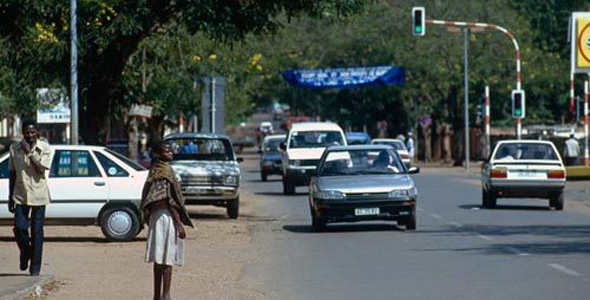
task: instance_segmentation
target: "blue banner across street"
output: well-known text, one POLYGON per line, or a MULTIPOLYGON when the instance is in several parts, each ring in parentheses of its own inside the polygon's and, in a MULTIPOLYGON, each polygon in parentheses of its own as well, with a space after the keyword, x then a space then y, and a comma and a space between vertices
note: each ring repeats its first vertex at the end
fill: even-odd
POLYGON ((330 69, 319 69, 297 70, 286 71, 282 73, 283 79, 291 85, 296 86, 310 88, 350 88, 364 86, 403 85, 405 82, 405 70, 403 67, 383 66, 375 67, 340 68, 330 69))

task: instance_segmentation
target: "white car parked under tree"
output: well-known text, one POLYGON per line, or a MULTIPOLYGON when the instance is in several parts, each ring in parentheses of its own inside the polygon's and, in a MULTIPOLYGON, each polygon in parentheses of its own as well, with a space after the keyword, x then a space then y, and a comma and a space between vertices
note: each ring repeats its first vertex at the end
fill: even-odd
MULTIPOLYGON (((84 146, 56 145, 52 147, 51 166, 46 174, 52 202, 46 207, 46 225, 99 225, 104 235, 111 241, 126 241, 135 237, 141 229, 138 207, 141 199, 142 189, 146 179, 148 172, 144 167, 115 152, 104 147, 96 146, 84 146)), ((9 155, 6 153, 0 157, 0 223, 4 225, 12 225, 13 216, 8 210, 8 201, 9 171, 8 167, 9 155)))

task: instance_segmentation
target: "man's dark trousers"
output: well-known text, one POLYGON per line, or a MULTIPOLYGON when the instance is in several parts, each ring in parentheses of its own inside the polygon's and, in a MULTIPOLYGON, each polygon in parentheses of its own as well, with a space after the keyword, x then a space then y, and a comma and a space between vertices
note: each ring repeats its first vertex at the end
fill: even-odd
POLYGON ((29 258, 31 260, 29 269, 30 275, 38 275, 40 272, 42 260, 43 240, 44 230, 45 206, 36 206, 16 205, 14 216, 14 233, 21 255, 21 260, 29 258), (29 238, 29 224, 31 228, 31 235, 29 238), (29 217, 29 211, 30 213, 30 220, 29 217))

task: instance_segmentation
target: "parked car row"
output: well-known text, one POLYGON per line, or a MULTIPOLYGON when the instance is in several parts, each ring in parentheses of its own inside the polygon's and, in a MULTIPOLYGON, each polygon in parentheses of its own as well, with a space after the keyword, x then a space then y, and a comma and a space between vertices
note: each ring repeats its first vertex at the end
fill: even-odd
MULTIPOLYGON (((90 146, 52 145, 50 169, 46 173, 52 202, 46 208, 46 223, 50 225, 99 225, 104 235, 111 241, 127 241, 135 237, 142 229, 140 222, 138 207, 141 200, 142 189, 148 174, 147 169, 122 155, 105 147, 90 146)), ((241 178, 241 172, 238 164, 242 160, 236 157, 233 147, 228 137, 222 135, 190 133, 192 134, 175 134, 165 137, 164 141, 171 145, 174 153, 171 164, 180 182, 187 205, 211 205, 225 207, 230 218, 237 218, 239 214, 239 190, 241 178)), ((0 158, 0 205, 0 223, 4 225, 12 224, 13 215, 8 211, 9 154, 5 153, 0 158)))

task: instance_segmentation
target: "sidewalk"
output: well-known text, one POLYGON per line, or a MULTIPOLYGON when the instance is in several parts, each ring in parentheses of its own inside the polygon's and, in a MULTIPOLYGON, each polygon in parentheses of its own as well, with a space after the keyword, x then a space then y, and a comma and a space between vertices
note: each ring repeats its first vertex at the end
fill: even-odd
POLYGON ((43 286, 54 280, 52 275, 31 276, 24 274, 0 274, 0 300, 17 300, 35 293, 41 293, 43 289, 43 286))

